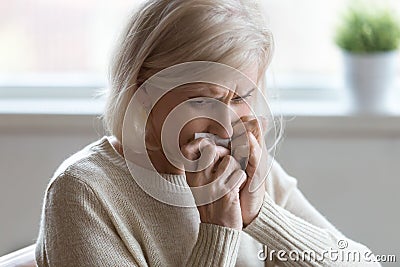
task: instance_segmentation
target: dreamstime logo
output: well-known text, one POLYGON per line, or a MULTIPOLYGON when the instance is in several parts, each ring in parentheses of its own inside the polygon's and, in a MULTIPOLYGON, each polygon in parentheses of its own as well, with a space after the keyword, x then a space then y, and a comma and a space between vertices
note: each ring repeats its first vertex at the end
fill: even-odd
POLYGON ((342 239, 343 240, 339 240, 337 243, 338 248, 340 249, 344 249, 348 247, 348 242, 346 240, 342 239))
POLYGON ((337 249, 331 248, 327 250, 317 252, 313 250, 303 250, 305 251, 291 250, 288 251, 284 250, 276 250, 272 249, 270 250, 266 247, 258 252, 257 256, 259 260, 264 261, 273 261, 276 259, 281 262, 285 262, 289 261, 296 262, 302 261, 303 262, 319 262, 321 263, 325 261, 346 263, 361 262, 396 262, 396 255, 374 255, 370 250, 362 251, 348 249, 349 245, 348 241, 344 239, 337 240, 337 249))
MULTIPOLYGON (((146 148, 145 129, 150 112, 161 99, 175 88, 190 84, 212 84, 236 92, 255 88, 257 96, 252 103, 247 103, 254 117, 262 116, 267 119, 268 128, 265 133, 266 139, 265 145, 268 152, 268 161, 261 164, 267 164, 266 172, 263 177, 254 178, 249 188, 258 188, 266 178, 271 168, 275 152, 276 138, 276 129, 272 113, 262 92, 253 81, 241 72, 227 65, 213 62, 200 61, 179 64, 165 69, 152 76, 137 89, 128 106, 124 117, 122 135, 122 143, 126 162, 132 176, 140 187, 148 194, 161 202, 176 206, 189 207, 207 204, 218 199, 233 189, 234 184, 229 187, 210 195, 210 189, 215 181, 199 187, 182 186, 168 181, 157 172, 151 161, 146 148), (196 204, 192 199, 196 193, 196 204), (147 110, 142 109, 147 105, 147 110)), ((231 121, 241 122, 239 117, 230 106, 213 98, 206 100, 211 104, 204 108, 193 109, 192 99, 182 101, 170 111, 163 123, 161 133, 161 149, 171 165, 187 172, 197 172, 203 170, 212 163, 204 160, 203 152, 198 159, 193 161, 185 158, 181 152, 179 144, 179 135, 184 126, 191 121, 198 118, 207 118, 217 122, 226 129, 230 126, 231 121), (227 110, 229 112, 230 120, 225 119, 227 110)), ((237 142, 231 141, 231 154, 238 146, 249 146, 247 139, 237 142)), ((245 131, 245 126, 241 123, 241 131, 245 131)), ((243 157, 248 158, 248 154, 243 157)))

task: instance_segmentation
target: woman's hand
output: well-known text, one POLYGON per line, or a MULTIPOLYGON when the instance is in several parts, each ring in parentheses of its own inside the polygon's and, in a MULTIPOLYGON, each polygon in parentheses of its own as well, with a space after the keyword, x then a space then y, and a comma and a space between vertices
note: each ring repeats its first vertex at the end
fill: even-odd
POLYGON ((212 199, 216 199, 216 195, 224 189, 228 192, 220 198, 208 204, 197 206, 200 216, 201 222, 219 225, 239 230, 241 230, 243 226, 242 213, 240 205, 239 189, 246 179, 246 174, 240 167, 239 163, 230 155, 230 151, 222 146, 218 146, 208 139, 204 138, 199 138, 183 146, 181 150, 184 156, 190 160, 197 160, 201 152, 205 162, 212 162, 208 167, 201 171, 195 172, 186 172, 186 177, 188 184, 191 188, 206 185, 216 180, 203 195, 199 195, 193 194, 195 200, 197 204, 206 197, 212 199), (212 159, 212 157, 215 151, 215 155, 212 159), (228 188, 234 188, 231 190, 228 188))
POLYGON ((246 182, 240 192, 240 202, 241 206, 243 223, 244 227, 251 223, 257 216, 261 208, 264 199, 267 168, 267 158, 268 154, 266 149, 266 145, 264 141, 264 133, 267 127, 267 120, 264 118, 259 118, 259 123, 254 116, 246 116, 241 117, 241 121, 234 126, 234 131, 232 144, 235 144, 235 140, 245 140, 242 138, 247 138, 248 143, 240 141, 237 147, 233 146, 233 156, 239 161, 243 161, 239 157, 244 154, 248 156, 248 161, 245 169, 247 177, 246 182), (234 153, 236 149, 238 153, 234 153), (261 130, 259 124, 261 124, 261 130))

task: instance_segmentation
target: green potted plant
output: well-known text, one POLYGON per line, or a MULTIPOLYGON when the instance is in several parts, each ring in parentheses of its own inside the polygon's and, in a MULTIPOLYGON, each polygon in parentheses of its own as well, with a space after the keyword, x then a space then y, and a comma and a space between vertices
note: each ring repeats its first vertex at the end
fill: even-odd
POLYGON ((336 28, 335 43, 343 50, 344 66, 344 70, 346 85, 350 88, 354 106, 357 112, 368 113, 377 113, 385 111, 385 103, 388 91, 393 83, 396 70, 396 64, 397 50, 400 44, 400 23, 396 14, 388 8, 376 7, 367 7, 360 2, 356 2, 356 4, 352 5, 342 17, 341 24, 336 28))

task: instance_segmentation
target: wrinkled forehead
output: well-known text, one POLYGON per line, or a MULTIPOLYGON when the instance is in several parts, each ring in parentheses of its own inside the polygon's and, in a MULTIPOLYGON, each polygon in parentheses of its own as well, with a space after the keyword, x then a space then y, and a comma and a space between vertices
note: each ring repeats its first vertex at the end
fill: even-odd
POLYGON ((228 85, 208 83, 191 83, 193 84, 188 84, 180 86, 179 89, 181 89, 180 93, 194 94, 198 93, 214 97, 215 98, 222 98, 230 94, 236 95, 238 96, 242 96, 247 94, 254 89, 255 89, 256 85, 251 83, 252 84, 233 84, 230 86, 228 85))
POLYGON ((229 91, 235 94, 240 95, 244 94, 253 88, 256 87, 259 79, 258 67, 251 67, 240 70, 221 64, 213 62, 189 62, 171 67, 163 70, 145 82, 146 88, 155 89, 162 89, 159 91, 164 91, 154 95, 157 99, 162 94, 174 89, 175 88, 182 88, 189 90, 201 90, 206 91, 211 94, 220 95, 226 95, 229 91))
POLYGON ((221 96, 233 93, 233 94, 238 95, 244 95, 257 86, 258 81, 259 77, 258 68, 248 68, 244 70, 233 70, 221 69, 217 68, 214 72, 205 72, 203 76, 198 80, 202 80, 205 82, 196 82, 190 83, 180 86, 182 88, 186 91, 191 92, 195 91, 198 92, 206 92, 211 95, 216 96, 221 96))

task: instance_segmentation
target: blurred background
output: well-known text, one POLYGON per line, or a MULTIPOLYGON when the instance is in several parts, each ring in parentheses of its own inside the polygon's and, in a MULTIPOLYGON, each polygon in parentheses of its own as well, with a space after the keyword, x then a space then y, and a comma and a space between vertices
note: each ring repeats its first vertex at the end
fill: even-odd
MULTIPOLYGON (((278 148, 276 157, 286 171, 298 179, 300 188, 313 205, 347 236, 368 246, 375 254, 395 254, 399 261, 400 217, 398 205, 400 201, 400 92, 400 54, 396 48, 370 42, 371 49, 353 50, 338 43, 339 27, 347 21, 343 15, 353 1, 341 0, 318 1, 314 0, 263 0, 263 11, 267 22, 274 36, 275 50, 272 62, 267 74, 267 81, 272 110, 277 116, 282 115, 285 121, 285 137, 278 148), (370 71, 375 68, 379 74, 359 73, 362 68, 370 71), (358 54, 369 54, 366 59, 359 59, 358 54), (384 59, 372 59, 382 54, 384 59), (373 81, 367 81, 365 77, 374 77, 373 81)), ((103 99, 95 96, 97 90, 107 87, 107 69, 113 47, 132 10, 144 0, 85 0, 6 0, 0 2, 0 243, 0 256, 34 243, 38 232, 42 202, 47 183, 60 163, 71 154, 104 135, 99 117, 103 106, 103 99)), ((377 1, 369 0, 370 5, 387 8, 400 18, 400 2, 396 0, 377 1)), ((382 34, 389 31, 387 21, 383 21, 377 28, 376 40, 387 40, 382 34)), ((372 39, 375 33, 364 26, 359 26, 372 39)), ((396 28, 389 35, 387 42, 395 42, 396 28)), ((397 266, 394 262, 386 266, 397 266)), ((346 30, 352 28, 345 24, 346 30)))

